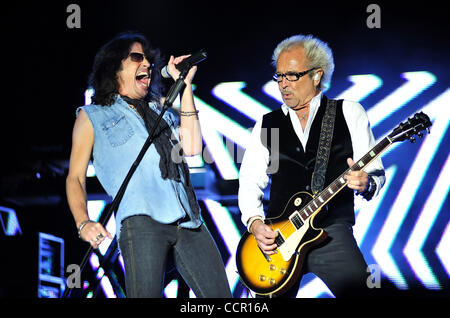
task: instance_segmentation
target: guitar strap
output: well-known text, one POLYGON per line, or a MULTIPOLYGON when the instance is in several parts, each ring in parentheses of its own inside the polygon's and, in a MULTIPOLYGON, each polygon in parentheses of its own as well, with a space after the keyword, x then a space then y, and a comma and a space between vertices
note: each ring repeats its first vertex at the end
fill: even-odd
POLYGON ((325 177, 329 156, 332 140, 333 135, 336 112, 337 100, 328 99, 326 108, 322 123, 318 149, 316 159, 315 168, 312 176, 311 187, 313 194, 316 195, 323 189, 325 181, 325 177))

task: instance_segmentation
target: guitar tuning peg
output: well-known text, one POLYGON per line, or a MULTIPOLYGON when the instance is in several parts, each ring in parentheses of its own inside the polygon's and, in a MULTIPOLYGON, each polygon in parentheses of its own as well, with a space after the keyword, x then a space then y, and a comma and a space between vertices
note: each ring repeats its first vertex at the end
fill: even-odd
POLYGON ((421 132, 419 132, 418 135, 421 139, 423 137, 423 133, 421 132))
POLYGON ((410 142, 413 143, 416 141, 414 137, 410 137, 410 142))
POLYGON ((430 132, 430 128, 428 127, 426 128, 428 135, 430 132))

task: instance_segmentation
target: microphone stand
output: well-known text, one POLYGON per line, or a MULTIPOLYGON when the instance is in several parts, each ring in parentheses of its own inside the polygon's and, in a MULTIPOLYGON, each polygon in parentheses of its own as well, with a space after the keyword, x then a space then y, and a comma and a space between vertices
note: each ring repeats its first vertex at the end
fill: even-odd
MULTIPOLYGON (((155 137, 154 134, 164 114, 172 105, 177 96, 186 86, 184 80, 188 72, 192 65, 187 65, 181 72, 179 77, 172 86, 169 91, 164 102, 162 109, 145 142, 135 161, 132 165, 107 212, 102 214, 100 217, 99 222, 104 228, 112 213, 117 209, 124 194, 127 186, 131 178, 148 149, 153 142, 155 137)), ((81 274, 93 250, 91 245, 79 265, 80 269, 79 273, 81 274)), ((66 288, 63 294, 62 298, 70 297, 70 294, 73 288, 69 288, 66 283, 66 288)), ((99 266, 102 266, 106 261, 104 258, 99 266)))

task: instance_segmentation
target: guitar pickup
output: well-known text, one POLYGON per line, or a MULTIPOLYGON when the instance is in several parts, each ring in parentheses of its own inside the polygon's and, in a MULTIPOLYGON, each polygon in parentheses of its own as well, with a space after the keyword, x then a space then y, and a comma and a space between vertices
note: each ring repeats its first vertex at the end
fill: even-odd
POLYGON ((298 211, 295 211, 289 218, 289 219, 293 225, 294 225, 296 229, 298 229, 304 225, 303 221, 298 211))

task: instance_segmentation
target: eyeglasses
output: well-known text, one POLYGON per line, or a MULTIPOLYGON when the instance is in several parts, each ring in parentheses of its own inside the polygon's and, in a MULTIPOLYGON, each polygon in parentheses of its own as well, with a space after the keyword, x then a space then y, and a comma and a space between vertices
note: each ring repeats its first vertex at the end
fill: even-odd
MULTIPOLYGON (((130 59, 134 62, 141 63, 144 59, 145 58, 149 61, 150 61, 143 53, 135 52, 130 52, 129 55, 130 59)), ((153 68, 154 64, 152 63, 150 63, 151 68, 153 68)))
POLYGON ((298 80, 305 75, 314 70, 318 68, 316 67, 314 68, 312 68, 303 72, 295 72, 279 73, 275 73, 273 76, 273 80, 279 83, 281 82, 283 77, 287 80, 291 82, 297 81, 298 80))

